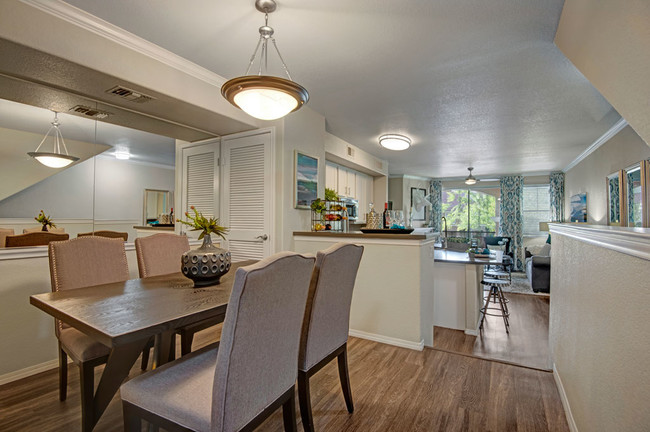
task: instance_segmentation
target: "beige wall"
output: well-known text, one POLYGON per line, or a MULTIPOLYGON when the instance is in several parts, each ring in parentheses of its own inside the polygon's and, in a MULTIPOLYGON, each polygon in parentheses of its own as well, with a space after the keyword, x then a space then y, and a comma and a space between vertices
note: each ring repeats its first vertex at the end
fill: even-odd
MULTIPOLYGON (((428 195, 430 180, 412 177, 405 175, 404 176, 390 177, 388 183, 388 200, 393 201, 393 210, 403 210, 406 218, 411 208, 411 188, 418 188, 425 189, 428 195)), ((426 219, 425 221, 413 221, 413 227, 419 228, 428 226, 428 218, 431 210, 430 205, 427 210, 426 219)))
POLYGON ((581 192, 587 192, 587 203, 588 223, 605 225, 607 221, 607 205, 606 176, 619 170, 627 167, 644 159, 650 159, 650 148, 635 132, 631 127, 627 126, 611 139, 566 173, 565 180, 565 218, 569 217, 570 197, 581 192))
POLYGON ((594 86, 646 141, 650 143, 650 89, 647 76, 650 69, 650 2, 646 0, 605 1, 601 0, 565 0, 564 6, 555 39, 556 45, 594 86))
POLYGON ((650 263, 646 260, 591 244, 553 232, 551 285, 553 289, 550 306, 550 343, 553 363, 562 383, 577 430, 586 432, 633 431, 647 431, 650 424, 650 374, 648 364, 650 349, 648 338, 650 331, 650 291, 648 283, 650 279, 650 263))

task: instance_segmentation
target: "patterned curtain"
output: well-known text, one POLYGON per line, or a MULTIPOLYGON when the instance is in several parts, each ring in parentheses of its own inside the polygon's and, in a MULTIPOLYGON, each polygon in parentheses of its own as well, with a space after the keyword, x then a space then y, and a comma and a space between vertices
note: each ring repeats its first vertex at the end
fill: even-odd
POLYGON ((524 261, 523 234, 523 216, 522 212, 523 202, 523 187, 524 183, 523 176, 505 176, 500 179, 500 194, 501 192, 499 235, 513 238, 514 266, 515 270, 522 270, 524 261))
POLYGON ((565 177, 563 172, 552 172, 550 175, 550 208, 551 214, 550 221, 555 222, 564 222, 564 177, 565 177))
POLYGON ((430 182, 429 193, 431 196, 430 200, 432 203, 432 210, 430 213, 429 223, 429 227, 433 227, 433 232, 442 232, 442 226, 442 181, 440 180, 433 180, 430 182))

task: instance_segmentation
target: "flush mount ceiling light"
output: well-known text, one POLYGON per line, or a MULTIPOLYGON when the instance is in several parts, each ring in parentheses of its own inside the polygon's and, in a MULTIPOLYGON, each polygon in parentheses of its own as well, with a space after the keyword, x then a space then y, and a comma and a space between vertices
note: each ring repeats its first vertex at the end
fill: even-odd
POLYGON ((272 120, 280 118, 300 108, 309 100, 308 90, 293 81, 286 65, 280 53, 273 35, 274 31, 268 24, 268 14, 274 12, 277 6, 274 0, 256 0, 255 5, 256 9, 265 14, 265 25, 259 28, 260 38, 244 75, 227 81, 221 88, 222 95, 232 104, 253 117, 264 120, 272 120), (268 43, 270 39, 281 62, 288 79, 268 75, 268 43), (258 75, 248 75, 256 59, 261 46, 258 75))
POLYGON ((114 153, 115 158, 119 160, 129 160, 131 155, 128 148, 123 148, 117 147, 114 153))
POLYGON ((387 149, 392 150, 399 151, 404 150, 409 148, 411 144, 411 140, 407 137, 402 135, 394 134, 387 134, 379 137, 379 142, 381 146, 387 149))
POLYGON ((59 128, 60 124, 58 121, 58 113, 54 112, 55 116, 52 125, 39 145, 34 152, 27 152, 28 155, 44 165, 53 168, 62 168, 80 159, 74 156, 69 155, 62 135, 59 128), (53 144, 53 152, 44 152, 38 151, 50 135, 52 132, 53 144), (63 149, 65 153, 61 153, 63 149))
POLYGON ((479 180, 476 179, 472 174, 473 167, 468 167, 469 173, 468 177, 465 178, 465 184, 469 185, 473 185, 477 183, 479 180))

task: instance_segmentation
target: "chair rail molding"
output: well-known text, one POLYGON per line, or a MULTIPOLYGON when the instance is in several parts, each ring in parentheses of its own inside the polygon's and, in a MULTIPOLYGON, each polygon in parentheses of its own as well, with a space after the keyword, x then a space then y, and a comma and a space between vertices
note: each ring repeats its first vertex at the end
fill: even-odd
POLYGON ((600 225, 564 224, 549 224, 551 234, 557 234, 569 237, 585 242, 650 261, 650 228, 629 228, 600 225))

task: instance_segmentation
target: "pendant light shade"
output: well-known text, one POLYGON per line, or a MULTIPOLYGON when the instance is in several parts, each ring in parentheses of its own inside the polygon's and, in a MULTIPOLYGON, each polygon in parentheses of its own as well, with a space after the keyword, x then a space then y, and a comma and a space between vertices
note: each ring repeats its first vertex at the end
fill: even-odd
POLYGON ((265 25, 259 28, 260 37, 256 48, 252 56, 244 76, 234 78, 224 83, 221 89, 222 95, 232 104, 253 117, 264 120, 274 120, 282 117, 300 108, 308 101, 309 97, 307 90, 292 80, 287 67, 283 60, 273 36, 274 30, 268 26, 268 14, 273 12, 277 6, 274 0, 257 0, 255 4, 257 9, 265 14, 265 25), (281 62, 288 79, 267 75, 269 41, 270 40, 281 62), (259 58, 259 70, 257 75, 248 75, 251 68, 255 62, 261 45, 261 50, 259 58))
POLYGON ((468 177, 466 177, 465 182, 466 185, 473 185, 477 183, 478 181, 472 174, 473 167, 468 167, 469 173, 468 177))
POLYGON ((54 168, 61 168, 79 160, 79 158, 74 156, 69 155, 62 135, 59 128, 60 124, 58 121, 58 113, 54 112, 55 116, 52 125, 39 145, 34 152, 27 152, 28 155, 47 167, 54 168), (53 152, 45 152, 39 151, 41 147, 46 141, 50 135, 52 133, 53 145, 53 152))

